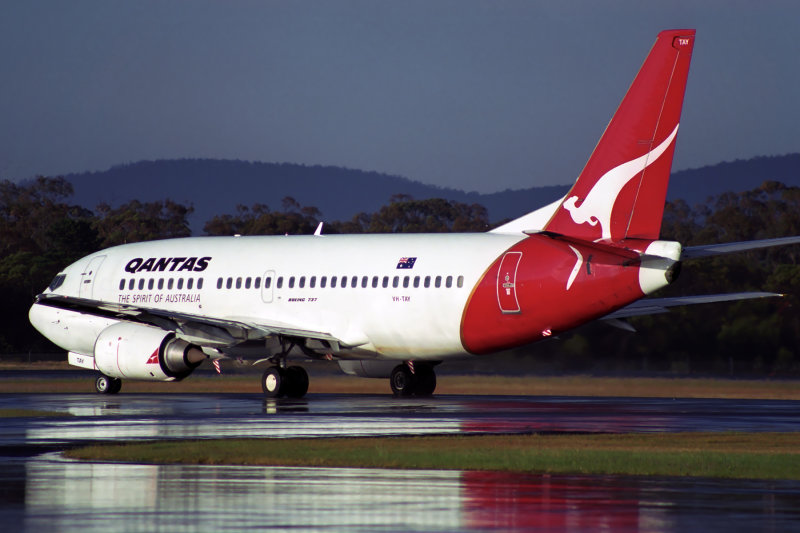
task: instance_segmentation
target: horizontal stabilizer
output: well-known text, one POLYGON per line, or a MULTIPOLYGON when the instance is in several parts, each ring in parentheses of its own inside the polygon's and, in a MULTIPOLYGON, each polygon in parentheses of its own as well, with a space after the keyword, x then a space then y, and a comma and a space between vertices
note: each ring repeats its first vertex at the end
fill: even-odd
POLYGON ((739 252, 770 247, 787 245, 800 243, 800 236, 787 237, 758 240, 737 242, 720 244, 715 244, 684 247, 682 255, 682 259, 687 259, 713 256, 739 252))
POLYGON ((782 297, 782 294, 766 292, 743 292, 736 293, 690 296, 684 296, 660 298, 652 298, 639 300, 603 317, 601 320, 606 320, 626 318, 636 316, 664 313, 668 312, 670 307, 742 300, 773 297, 782 297))

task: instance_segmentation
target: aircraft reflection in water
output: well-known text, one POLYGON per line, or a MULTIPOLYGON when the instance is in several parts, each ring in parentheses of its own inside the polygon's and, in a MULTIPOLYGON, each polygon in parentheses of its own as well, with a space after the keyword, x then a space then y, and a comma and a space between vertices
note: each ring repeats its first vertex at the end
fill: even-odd
MULTIPOLYGON (((250 528, 264 529, 422 531, 516 530, 629 531, 707 531, 711 523, 717 530, 744 529, 796 530, 800 517, 797 512, 800 482, 686 480, 606 476, 590 477, 477 472, 352 469, 94 464, 49 460, 46 456, 28 461, 25 471, 24 525, 26 529, 69 531, 239 530, 250 528)), ((8 472, 0 474, 3 483, 8 472)))

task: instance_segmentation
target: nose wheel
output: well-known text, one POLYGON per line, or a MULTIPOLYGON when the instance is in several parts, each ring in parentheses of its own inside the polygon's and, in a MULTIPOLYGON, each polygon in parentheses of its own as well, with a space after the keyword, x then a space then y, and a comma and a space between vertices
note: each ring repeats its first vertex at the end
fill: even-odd
POLYGON ((287 368, 282 368, 278 366, 272 366, 267 369, 262 376, 262 389, 266 397, 271 398, 279 398, 283 397, 296 398, 302 398, 307 392, 309 384, 309 380, 307 372, 301 366, 291 366, 287 368))
POLYGON ((116 394, 120 392, 122 384, 121 379, 109 377, 104 374, 98 374, 95 380, 95 388, 97 393, 104 394, 116 394))

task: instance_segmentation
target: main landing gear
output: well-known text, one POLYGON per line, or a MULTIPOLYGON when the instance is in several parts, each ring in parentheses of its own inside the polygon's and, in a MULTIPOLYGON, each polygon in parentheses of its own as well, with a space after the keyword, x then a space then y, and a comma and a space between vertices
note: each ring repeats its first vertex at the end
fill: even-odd
POLYGON ((265 395, 269 398, 278 398, 282 397, 297 398, 301 398, 306 394, 309 384, 309 380, 307 372, 301 366, 291 366, 287 368, 283 368, 279 366, 272 366, 265 371, 262 377, 262 388, 265 395))
POLYGON ((402 364, 395 367, 392 372, 390 378, 390 382, 391 388, 395 396, 428 396, 432 395, 436 387, 436 376, 432 365, 420 363, 412 365, 408 364, 402 364))
POLYGON ((116 394, 120 392, 122 384, 122 380, 117 378, 112 378, 101 373, 96 376, 95 385, 96 392, 103 394, 116 394))

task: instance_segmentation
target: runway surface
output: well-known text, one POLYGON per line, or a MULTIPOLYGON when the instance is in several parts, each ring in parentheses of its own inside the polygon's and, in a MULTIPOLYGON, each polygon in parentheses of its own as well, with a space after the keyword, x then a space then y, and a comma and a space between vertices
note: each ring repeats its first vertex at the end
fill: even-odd
POLYGON ((305 400, 266 401, 259 395, 240 394, 182 395, 123 394, 113 397, 78 394, 0 394, 0 409, 32 409, 70 413, 66 418, 7 418, 0 421, 0 521, 11 530, 108 531, 288 529, 315 531, 405 531, 554 530, 673 531, 800 530, 800 481, 745 481, 607 476, 559 476, 501 473, 250 467, 124 465, 65 461, 54 451, 85 442, 246 436, 263 437, 561 432, 800 431, 800 402, 790 401, 479 396, 442 396, 425 399, 399 399, 381 395, 311 395, 305 400))

